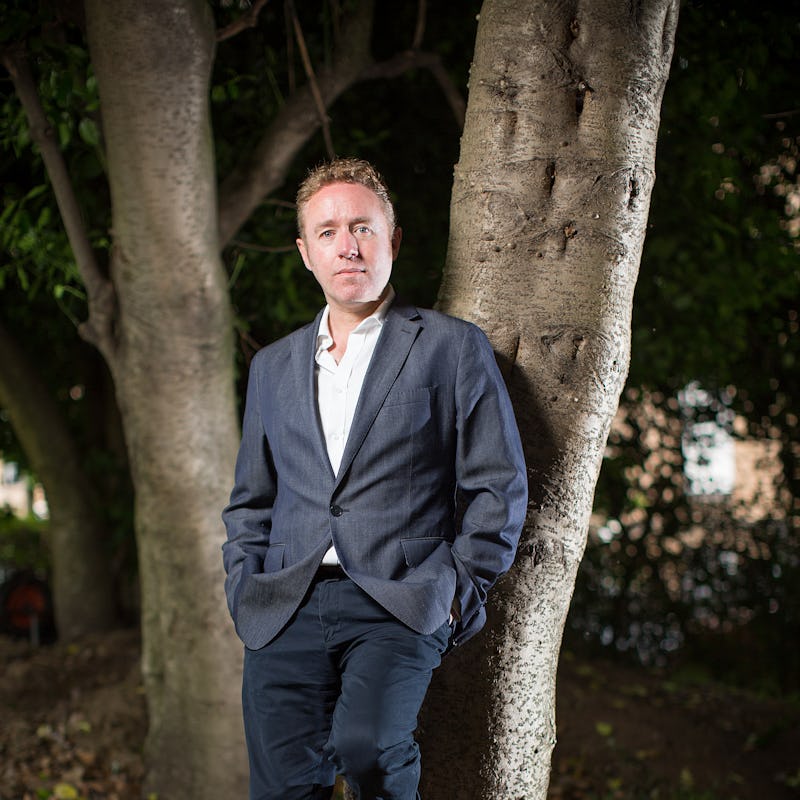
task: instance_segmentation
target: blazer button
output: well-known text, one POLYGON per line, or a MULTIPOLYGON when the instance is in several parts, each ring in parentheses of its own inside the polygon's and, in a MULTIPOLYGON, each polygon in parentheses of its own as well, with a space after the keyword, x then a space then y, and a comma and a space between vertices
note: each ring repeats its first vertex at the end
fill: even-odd
POLYGON ((343 509, 339 506, 334 504, 330 506, 330 513, 335 517, 340 517, 343 513, 343 509))

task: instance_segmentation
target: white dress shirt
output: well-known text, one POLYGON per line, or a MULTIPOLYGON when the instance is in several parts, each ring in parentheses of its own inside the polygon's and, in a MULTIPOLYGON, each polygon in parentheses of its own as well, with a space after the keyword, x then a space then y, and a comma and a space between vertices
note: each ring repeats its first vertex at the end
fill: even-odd
MULTIPOLYGON (((317 349, 315 355, 316 392, 320 418, 328 455, 334 474, 338 472, 347 439, 351 428, 358 399, 389 307, 396 294, 390 284, 386 297, 373 314, 361 321, 349 335, 345 352, 338 364, 328 350, 334 344, 329 327, 329 305, 324 309, 317 336, 317 349)), ((323 559, 323 564, 339 564, 333 545, 326 553, 323 559)))

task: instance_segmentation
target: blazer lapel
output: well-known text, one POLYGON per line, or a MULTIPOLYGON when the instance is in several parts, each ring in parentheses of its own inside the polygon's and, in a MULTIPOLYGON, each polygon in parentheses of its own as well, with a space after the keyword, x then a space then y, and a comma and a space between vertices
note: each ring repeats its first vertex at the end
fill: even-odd
POLYGON ((322 309, 313 322, 294 343, 292 358, 299 389, 299 399, 298 410, 305 422, 305 429, 311 432, 312 445, 332 478, 333 472, 328 455, 318 411, 316 393, 315 370, 316 366, 315 357, 317 346, 317 336, 322 315, 322 309))
POLYGON ((400 371, 421 328, 421 318, 416 308, 394 301, 388 312, 367 372, 355 412, 353 422, 346 444, 336 481, 337 485, 347 472, 352 461, 362 444, 400 371))

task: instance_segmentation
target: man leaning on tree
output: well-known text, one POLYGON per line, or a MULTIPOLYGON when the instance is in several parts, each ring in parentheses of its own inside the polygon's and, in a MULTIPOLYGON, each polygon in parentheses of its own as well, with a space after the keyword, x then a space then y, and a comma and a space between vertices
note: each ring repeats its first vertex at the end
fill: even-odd
POLYGON ((445 651, 466 641, 484 625, 487 592, 512 563, 526 511, 527 481, 520 440, 510 401, 487 338, 475 325, 437 312, 414 307, 397 296, 388 280, 402 239, 386 184, 372 165, 357 159, 338 159, 312 170, 300 187, 297 200, 299 254, 322 288, 327 303, 313 322, 258 352, 251 363, 242 438, 230 501, 223 513, 228 538, 223 547, 228 605, 244 645, 243 707, 249 760, 251 800, 329 799, 337 774, 342 774, 360 800, 412 800, 419 797, 420 757, 413 733, 431 677, 445 651))

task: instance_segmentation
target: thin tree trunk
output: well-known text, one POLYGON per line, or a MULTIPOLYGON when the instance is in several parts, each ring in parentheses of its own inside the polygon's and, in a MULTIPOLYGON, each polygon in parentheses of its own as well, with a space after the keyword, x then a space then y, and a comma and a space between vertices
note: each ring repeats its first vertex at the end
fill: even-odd
POLYGON ((30 359, 4 326, 0 323, 0 404, 8 413, 15 432, 37 476, 44 486, 50 509, 48 530, 52 564, 53 602, 58 636, 66 642, 84 634, 104 631, 114 626, 117 616, 111 561, 110 546, 99 510, 98 499, 85 472, 79 451, 61 412, 46 386, 41 381, 30 359))
POLYGON ((587 532, 594 490, 607 436, 628 368, 631 308, 654 177, 654 159, 661 101, 668 74, 677 19, 678 0, 580 0, 555 4, 513 0, 486 0, 481 12, 464 134, 453 187, 449 250, 440 299, 441 309, 478 322, 489 334, 508 379, 526 449, 531 491, 529 515, 515 566, 494 594, 488 630, 446 660, 434 684, 423 719, 424 795, 439 800, 475 798, 542 800, 546 796, 552 750, 555 743, 555 678, 562 633, 587 532))
POLYGON ((215 48, 211 12, 205 0, 89 0, 86 5, 90 50, 99 85, 112 193, 114 245, 111 272, 119 315, 111 342, 105 342, 122 415, 136 496, 135 513, 142 602, 143 667, 149 714, 146 789, 161 797, 200 800, 241 797, 246 793, 246 769, 240 706, 241 644, 237 641, 225 607, 220 549, 224 536, 219 514, 227 499, 238 437, 233 388, 232 315, 218 249, 214 166, 208 104, 210 72, 215 48))

